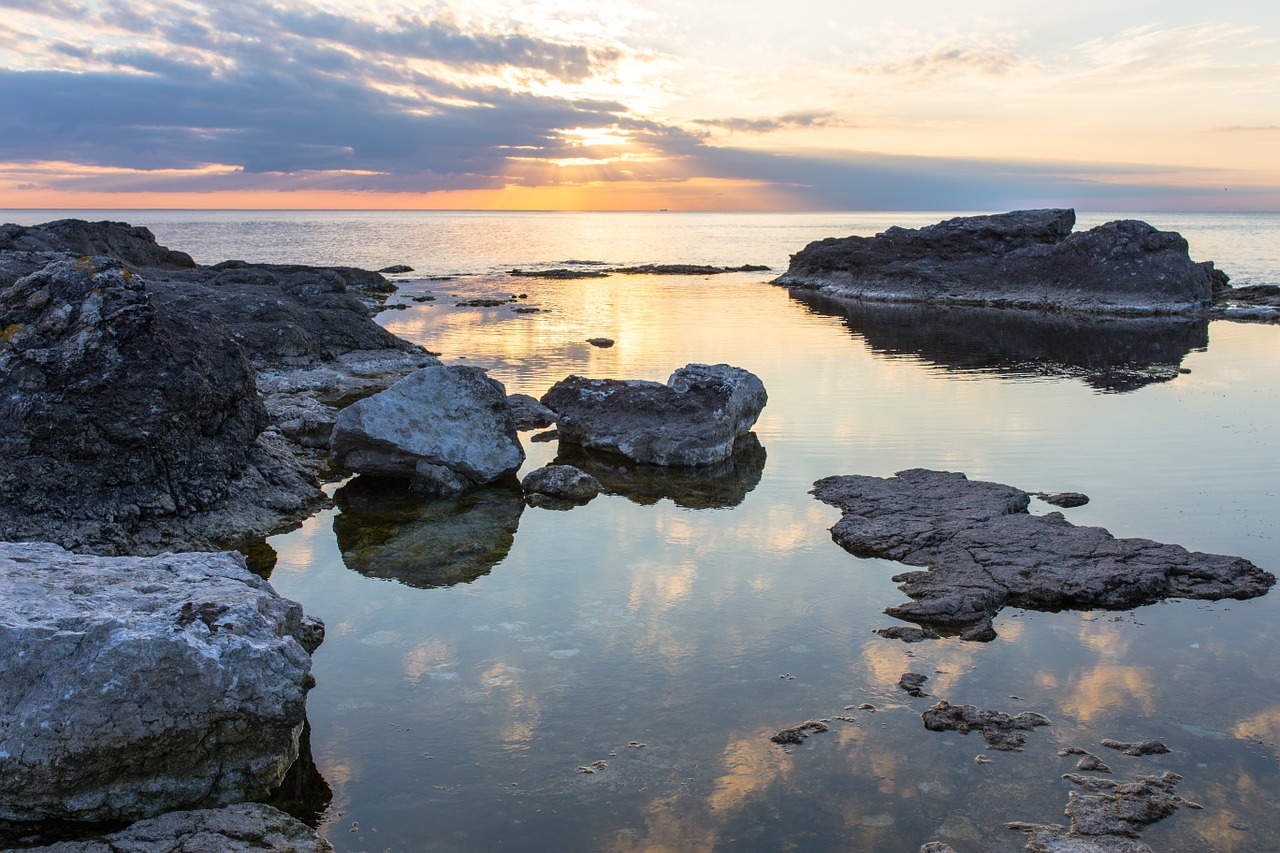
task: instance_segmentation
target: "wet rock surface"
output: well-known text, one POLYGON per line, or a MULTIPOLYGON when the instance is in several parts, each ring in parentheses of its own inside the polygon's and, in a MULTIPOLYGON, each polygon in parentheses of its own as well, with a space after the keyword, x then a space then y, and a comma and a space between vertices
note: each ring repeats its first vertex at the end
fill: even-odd
POLYGON ((639 464, 615 454, 594 452, 572 444, 561 444, 554 464, 572 465, 590 474, 599 482, 603 493, 622 496, 639 505, 651 505, 667 498, 678 506, 693 509, 727 508, 739 505, 761 481, 768 454, 753 432, 736 438, 731 456, 720 463, 693 467, 673 467, 639 464))
POLYGON ((1000 712, 978 708, 972 705, 953 705, 943 699, 922 714, 926 729, 933 731, 955 731, 965 734, 975 730, 980 732, 989 746, 994 749, 1006 751, 1020 751, 1025 743, 1027 734, 1037 727, 1050 725, 1050 721, 1042 715, 1034 712, 1023 712, 1013 716, 1000 712))
POLYGON ((1150 740, 1138 742, 1123 742, 1107 738, 1102 740, 1102 745, 1119 751, 1126 755, 1136 757, 1151 755, 1167 754, 1171 751, 1165 744, 1157 740, 1150 740))
POLYGON ((1094 772, 1111 773, 1112 769, 1097 756, 1080 747, 1068 747, 1059 751, 1058 756, 1063 757, 1074 755, 1080 756, 1076 765, 1076 769, 1083 772, 1094 772))
POLYGON ((472 485, 489 483, 514 473, 525 459, 503 386, 479 368, 454 365, 422 368, 381 392, 350 405, 338 414, 331 440, 331 457, 336 465, 363 474, 426 480, 426 492, 451 493, 472 485))
POLYGON ((1035 493, 1034 496, 1049 504, 1063 508, 1072 508, 1085 505, 1089 503, 1089 497, 1081 493, 1071 492, 1062 492, 1060 493, 1035 493))
POLYGON ((0 543, 0 643, 7 651, 0 686, 0 820, 134 820, 174 809, 234 802, 265 796, 280 783, 298 755, 306 693, 312 684, 310 651, 323 635, 322 626, 248 570, 236 552, 113 558, 76 555, 48 543, 0 543))
POLYGON ((637 463, 667 466, 701 466, 723 461, 733 454, 736 439, 750 430, 768 399, 760 379, 744 369, 727 365, 691 364, 674 372, 665 384, 636 380, 590 379, 574 375, 555 384, 540 401, 558 414, 557 425, 562 442, 574 443, 588 449, 619 454, 637 463))
POLYGON ((289 851, 293 853, 330 853, 334 848, 302 822, 268 805, 257 803, 242 803, 221 808, 177 811, 137 822, 125 829, 92 840, 63 842, 27 849, 36 853, 207 853, 252 853, 256 851, 289 851))
POLYGON ((930 695, 923 690, 924 683, 928 680, 928 676, 916 673, 908 672, 901 675, 897 686, 913 697, 921 697, 930 695))
POLYGON ((133 267, 173 269, 190 269, 197 265, 188 254, 159 245, 150 229, 121 222, 100 221, 95 222, 73 219, 66 219, 30 226, 10 224, 0 225, 0 252, 38 252, 63 253, 76 256, 109 256, 133 267))
POLYGON ((402 482, 359 477, 339 489, 334 498, 342 513, 334 518, 334 530, 346 567, 369 577, 392 579, 412 587, 430 588, 469 583, 489 572, 509 554, 526 503, 518 488, 492 487, 476 488, 454 498, 430 498, 417 496, 405 490, 402 482))
POLYGON ((1041 610, 1082 609, 1126 609, 1170 598, 1243 599, 1265 594, 1276 578, 1243 558, 1200 553, 1143 539, 1116 539, 1102 528, 1074 526, 1057 512, 1035 517, 1026 513, 1030 494, 1003 484, 969 480, 961 473, 909 469, 887 479, 857 475, 826 478, 815 483, 814 496, 842 510, 842 518, 832 529, 833 540, 856 556, 884 558, 928 567, 927 571, 906 572, 893 578, 913 601, 884 610, 895 617, 960 634, 964 639, 993 639, 992 617, 1005 605, 1041 610))
POLYGON ((1074 379, 1106 393, 1124 393, 1176 379, 1185 356, 1209 345, 1209 320, 1203 317, 1130 317, 993 308, 878 303, 834 296, 807 290, 792 290, 790 297, 813 313, 841 318, 851 333, 877 352, 920 359, 957 373, 983 373, 1011 377, 1046 377, 1074 379))
POLYGON ((934 630, 908 626, 893 626, 874 630, 875 634, 888 639, 895 639, 907 643, 913 643, 931 640, 940 639, 941 635, 934 630))
POLYGON ((533 397, 526 394, 512 394, 507 397, 508 405, 518 430, 542 429, 555 423, 556 414, 533 397))
POLYGON ((558 508, 584 504, 597 496, 602 488, 600 482, 589 474, 573 466, 552 464, 529 472, 521 482, 527 501, 533 505, 558 508))
POLYGON ((787 272, 774 282, 781 285, 818 288, 830 293, 878 301, 932 302, 1116 313, 1160 313, 1200 311, 1211 303, 1216 275, 1211 262, 1197 263, 1190 259, 1186 240, 1176 233, 1160 231, 1136 220, 1113 221, 1084 232, 1074 232, 1074 210, 1045 209, 952 219, 917 230, 892 227, 874 237, 830 238, 812 243, 793 256, 787 272))
POLYGON ((830 727, 825 723, 820 721, 810 720, 798 725, 783 729, 770 737, 771 741, 780 745, 798 745, 804 743, 810 734, 828 732, 830 727))

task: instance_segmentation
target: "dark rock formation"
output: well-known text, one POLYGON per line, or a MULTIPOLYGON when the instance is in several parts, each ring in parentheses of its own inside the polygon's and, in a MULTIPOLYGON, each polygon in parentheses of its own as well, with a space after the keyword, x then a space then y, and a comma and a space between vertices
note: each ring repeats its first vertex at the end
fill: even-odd
POLYGON ((873 632, 880 636, 889 639, 896 639, 906 643, 914 643, 929 640, 940 639, 941 635, 934 631, 911 626, 894 626, 877 629, 873 632))
POLYGON ((492 379, 480 368, 455 365, 426 367, 402 379, 384 391, 350 405, 338 414, 331 440, 331 457, 335 464, 355 472, 416 480, 424 494, 450 494, 476 484, 490 483, 516 472, 525 458, 502 384, 492 379))
POLYGON ((197 321, 154 300, 141 278, 115 259, 96 257, 56 262, 0 292, 0 445, 0 540, 52 539, 71 547, 104 551, 159 548, 170 534, 157 534, 157 524, 188 528, 192 539, 218 538, 227 518, 203 524, 191 516, 224 506, 229 499, 245 504, 247 533, 266 520, 268 529, 322 497, 309 475, 258 438, 268 419, 256 392, 253 371, 227 327, 197 321), (245 477, 272 485, 272 495, 255 495, 234 491, 245 477))
POLYGON ((1076 769, 1083 772, 1094 772, 1111 773, 1112 769, 1097 756, 1079 747, 1068 747, 1057 752, 1060 757, 1075 755, 1081 756, 1076 765, 1076 769))
POLYGON ((0 642, 7 662, 0 670, 0 820, 133 820, 173 809, 230 803, 264 796, 280 783, 298 754, 307 691, 312 684, 310 651, 323 637, 323 626, 250 572, 236 552, 115 558, 74 555, 49 543, 0 543, 0 642))
POLYGON ((550 508, 564 508, 587 503, 599 494, 602 487, 596 478, 573 466, 552 464, 535 470, 524 477, 521 484, 528 502, 534 505, 550 508))
POLYGON ((586 342, 599 348, 610 348, 615 345, 615 340, 605 337, 594 337, 587 339, 586 342))
POLYGON ((1042 715, 1034 712, 1023 712, 1012 717, 1002 712, 980 709, 971 705, 953 705, 943 699, 921 714, 926 729, 933 731, 955 731, 965 734, 972 730, 980 731, 990 748, 1006 751, 1019 751, 1025 743, 1027 733, 1037 727, 1050 725, 1050 721, 1042 715))
POLYGON ((1130 317, 1073 312, 1059 313, 1001 308, 958 307, 918 304, 892 304, 840 297, 807 290, 792 290, 790 296, 812 313, 841 318, 853 336, 863 339, 872 350, 893 356, 915 358, 956 373, 983 373, 1016 379, 1038 377, 1076 379, 1100 391, 1120 394, 1177 378, 1182 360, 1190 353, 1207 348, 1209 321, 1204 317, 1130 317))
POLYGON ((787 272, 774 283, 816 289, 862 299, 1118 313, 1168 313, 1204 310, 1211 302, 1215 277, 1212 264, 1191 261, 1185 239, 1176 233, 1159 231, 1144 222, 1128 220, 1110 222, 1085 232, 1072 233, 1076 217, 1073 210, 1027 210, 995 215, 957 218, 916 230, 893 227, 871 238, 855 237, 817 241, 793 256, 787 272))
POLYGON ((541 278, 555 280, 593 279, 608 277, 608 273, 597 270, 582 270, 562 268, 555 269, 531 270, 511 269, 509 275, 516 277, 541 278))
POLYGON ((725 365, 691 364, 674 372, 665 385, 648 381, 596 380, 572 376, 555 384, 542 398, 542 402, 557 413, 560 439, 590 449, 617 453, 639 463, 670 466, 697 466, 721 462, 732 455, 736 438, 750 430, 768 398, 760 379, 744 369, 725 365))
POLYGON ((342 513, 334 518, 334 530, 346 567, 369 577, 392 579, 413 587, 429 588, 468 583, 490 572, 510 552, 526 502, 518 489, 498 487, 474 488, 455 498, 423 498, 406 491, 402 483, 360 476, 340 489, 334 498, 342 513))
POLYGON ((218 809, 205 809, 173 812, 138 822, 125 829, 92 840, 59 842, 51 845, 25 849, 33 853, 180 853, 196 853, 200 851, 223 853, 260 853, 264 851, 287 851, 291 853, 332 853, 333 847, 308 826, 271 806, 259 803, 242 803, 218 809))
POLYGON ((553 424, 556 418, 556 414, 533 397, 525 394, 510 394, 507 399, 509 408, 514 419, 518 430, 528 430, 544 428, 553 424))
POLYGON ((135 268, 189 269, 197 266, 188 254, 159 245, 150 229, 121 222, 89 222, 73 219, 50 221, 36 226, 0 225, 0 252, 45 252, 64 253, 76 256, 108 256, 135 268))
POLYGON ((1034 496, 1049 504, 1063 508, 1072 508, 1085 505, 1089 503, 1089 497, 1081 493, 1072 492, 1054 493, 1042 493, 1034 493, 1034 496))
POLYGON ((1127 609, 1169 598, 1244 599, 1264 594, 1275 582, 1275 576, 1241 558, 1206 554, 1141 539, 1116 539, 1102 528, 1073 526, 1058 512, 1036 517, 1025 512, 1031 495, 1008 485, 968 480, 963 474, 911 468, 891 478, 860 476, 830 477, 816 482, 813 495, 841 509, 843 518, 831 529, 834 540, 856 556, 885 558, 930 568, 893 577, 913 601, 884 611, 896 617, 961 634, 964 639, 986 640, 994 637, 991 619, 1005 605, 1041 610, 1082 609, 1127 609))
POLYGON ((1166 754, 1171 751, 1165 744, 1157 740, 1150 740, 1138 742, 1122 742, 1107 738, 1101 741, 1103 746, 1120 751, 1126 755, 1137 757, 1152 755, 1166 754))
POLYGON ((771 270, 768 266, 746 264, 736 267, 721 267, 706 265, 678 264, 645 264, 635 266, 611 268, 609 272, 628 275, 715 275, 736 272, 758 272, 771 270))
POLYGON ((772 742, 782 745, 798 745, 803 743, 811 733, 821 733, 829 731, 829 727, 825 722, 810 720, 798 725, 781 730, 769 738, 772 742))
POLYGON ((906 692, 913 697, 922 697, 930 695, 923 690, 924 683, 928 680, 928 676, 916 673, 907 672, 902 674, 898 682, 898 687, 906 692))
POLYGON ((739 505, 761 481, 768 454, 754 433, 746 433, 735 440, 732 453, 728 459, 715 464, 691 467, 674 467, 640 464, 615 454, 589 451, 573 444, 561 444, 554 464, 575 466, 596 478, 606 494, 622 496, 639 505, 651 505, 668 498, 678 506, 693 509, 726 508, 739 505))

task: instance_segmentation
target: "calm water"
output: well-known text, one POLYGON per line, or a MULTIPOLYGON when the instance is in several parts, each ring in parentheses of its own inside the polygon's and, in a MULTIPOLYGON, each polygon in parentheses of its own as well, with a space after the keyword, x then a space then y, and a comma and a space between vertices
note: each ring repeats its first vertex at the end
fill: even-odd
MULTIPOLYGON (((565 374, 660 379, 687 362, 729 362, 759 374, 771 398, 755 430, 762 448, 714 477, 645 479, 633 471, 605 471, 611 493, 569 513, 528 508, 499 490, 457 504, 413 502, 346 485, 334 508, 269 541, 280 556, 270 581, 328 624, 308 705, 315 764, 332 793, 319 826, 339 851, 489 850, 604 851, 765 850, 914 851, 927 840, 945 840, 961 853, 1022 850, 1006 821, 1061 822, 1073 760, 1056 756, 1067 745, 1101 752, 1118 777, 1170 769, 1185 776, 1180 793, 1206 808, 1181 812, 1147 830, 1143 840, 1162 851, 1280 850, 1280 621, 1275 594, 1249 602, 1174 602, 1118 613, 1003 611, 995 642, 899 644, 870 633, 895 621, 879 611, 904 599, 890 579, 902 566, 852 557, 829 540, 837 513, 806 494, 815 478, 844 473, 886 475, 911 466, 956 470, 1033 490, 1085 492, 1092 503, 1064 513, 1074 522, 1248 559, 1276 572, 1280 555, 1280 328, 1215 322, 1071 328, 1050 322, 899 310, 860 311, 820 299, 796 300, 758 273, 686 278, 624 277, 558 283, 507 277, 504 270, 578 260, 775 266, 812 239, 936 222, 944 214, 355 214, 115 212, 206 263, 228 258, 376 266, 402 262, 449 281, 406 280, 385 325, 454 361, 485 366, 512 391, 539 395, 565 374), (1054 723, 1031 734, 1023 753, 990 752, 977 734, 927 733, 918 716, 934 698, 911 699, 894 685, 906 670, 930 675, 926 691, 955 703, 1046 714, 1054 723), (768 741, 779 728, 832 715, 850 716, 788 751, 768 741), (454 308, 452 298, 516 292, 542 312, 454 308), (1101 738, 1165 740, 1173 754, 1135 759, 1098 747, 1101 738), (617 340, 609 350, 584 343, 594 335, 617 340), (845 711, 869 701, 878 711, 845 711)), ((1152 214, 1140 218, 1187 235, 1196 259, 1214 259, 1239 283, 1280 283, 1280 216, 1152 214)), ((530 470, 555 458, 557 446, 523 436, 530 470)), ((43 222, 43 212, 4 212, 3 221, 43 222)))

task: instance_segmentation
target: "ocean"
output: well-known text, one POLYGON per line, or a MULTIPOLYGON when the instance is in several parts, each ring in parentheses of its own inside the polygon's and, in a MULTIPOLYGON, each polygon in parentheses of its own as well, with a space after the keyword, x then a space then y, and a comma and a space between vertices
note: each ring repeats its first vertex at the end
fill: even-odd
MULTIPOLYGON (((827 532, 839 514, 808 494, 819 477, 933 467, 1034 491, 1087 493, 1089 504, 1064 511, 1033 501, 1032 513, 1062 512, 1072 522, 1280 568, 1280 336, 1276 325, 1171 320, 1151 328, 921 309, 864 310, 767 284, 808 241, 932 223, 957 212, 780 214, 178 211, 0 211, 0 221, 28 224, 69 216, 130 221, 197 259, 413 267, 379 321, 451 362, 483 366, 510 391, 539 395, 566 375, 662 380, 685 363, 731 363, 758 374, 770 397, 755 430, 761 450, 716 477, 613 471, 608 494, 570 512, 539 509, 487 494, 460 502, 426 502, 361 489, 358 481, 336 487, 336 506, 267 541, 278 557, 269 581, 328 625, 308 703, 313 769, 293 781, 291 810, 310 817, 338 851, 675 851, 698 850, 914 851, 934 839, 965 853, 1022 850, 1025 840, 1007 822, 1062 823, 1076 757, 1058 751, 1076 746, 1101 755, 1119 780, 1169 769, 1183 776, 1178 793, 1197 804, 1143 830, 1143 841, 1162 852, 1280 850, 1280 617, 1275 593, 1249 601, 1173 601, 1121 612, 1002 610, 988 644, 946 639, 907 645, 872 632, 899 623, 881 611, 906 599, 892 580, 902 564, 851 556, 827 532), (1019 752, 992 752, 978 734, 925 731, 920 713, 939 699, 1007 712, 1038 711, 1050 719, 1019 752), (511 277, 508 271, 584 263, 768 264, 772 272, 550 280, 511 277), (1132 758, 1099 746, 1101 739, 1165 741, 1169 755, 1132 758), (827 720, 830 730, 783 749, 769 735, 808 720, 827 720), (896 686, 905 671, 927 675, 926 697, 912 698, 896 686), (463 299, 524 294, 515 304, 457 308, 463 299)), ((1080 214, 1077 228, 1132 217, 1187 236, 1195 260, 1213 260, 1239 284, 1280 284, 1280 214, 1080 214)), ((557 445, 522 432, 527 472, 556 458, 557 445)))

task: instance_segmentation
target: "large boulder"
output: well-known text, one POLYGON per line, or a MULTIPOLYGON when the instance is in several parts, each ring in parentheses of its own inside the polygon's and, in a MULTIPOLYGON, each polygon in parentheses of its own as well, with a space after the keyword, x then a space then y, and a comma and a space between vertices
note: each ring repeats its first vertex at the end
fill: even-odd
POLYGON ((312 683, 310 653, 323 637, 323 626, 246 569, 243 557, 233 552, 115 558, 75 555, 49 543, 0 543, 0 646, 6 651, 0 670, 0 819, 15 821, 62 819, 90 821, 141 819, 174 809, 210 806, 263 797, 279 784, 298 754, 307 691, 312 683))
POLYGON ((410 479, 423 484, 426 492, 458 492, 471 485, 490 483, 514 473, 525 459, 503 385, 487 376, 484 370, 473 366, 428 366, 409 375, 386 390, 348 406, 339 413, 331 437, 331 457, 336 465, 359 473, 410 479))
POLYGON ((0 225, 0 252, 60 252, 78 256, 108 256, 133 267, 176 269, 191 268, 197 266, 190 255, 159 245, 150 229, 121 222, 101 221, 95 222, 73 219, 65 219, 32 226, 10 224, 0 225))
POLYGON ((927 302, 1121 313, 1165 313, 1203 310, 1211 304, 1215 282, 1224 279, 1211 262, 1197 263, 1189 258, 1187 241, 1177 233, 1159 231, 1143 221, 1117 220, 1084 232, 1072 232, 1076 216, 1072 210, 1050 209, 951 219, 919 230, 893 227, 873 237, 830 238, 812 243, 791 258, 788 271, 774 282, 782 285, 817 288, 829 293, 877 301, 927 302))
MULTIPOLYGON (((142 278, 118 261, 103 256, 57 261, 0 292, 0 456, 0 540, 54 540, 74 548, 110 552, 129 549, 148 536, 144 528, 160 520, 191 517, 226 503, 236 484, 261 460, 274 472, 266 476, 291 495, 283 498, 287 515, 322 497, 312 478, 265 450, 256 439, 268 421, 256 391, 253 371, 229 329, 217 324, 201 323, 156 304, 142 278)), ((279 494, 267 500, 279 505, 279 494)))
POLYGON ((732 455, 736 438, 750 431, 768 399, 761 379, 744 369, 727 365, 691 364, 674 372, 665 384, 650 381, 595 379, 571 376, 555 384, 542 398, 542 403, 557 413, 560 439, 590 449, 617 453, 639 463, 666 466, 700 466, 721 462, 732 455))

